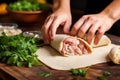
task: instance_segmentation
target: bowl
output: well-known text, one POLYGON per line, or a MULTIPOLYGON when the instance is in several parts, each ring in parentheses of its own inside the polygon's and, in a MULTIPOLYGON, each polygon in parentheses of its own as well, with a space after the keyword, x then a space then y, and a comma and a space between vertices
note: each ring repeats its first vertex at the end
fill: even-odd
POLYGON ((29 36, 40 39, 40 40, 44 40, 43 39, 42 35, 40 31, 27 31, 23 32, 23 35, 28 36, 29 36))
POLYGON ((8 13, 10 18, 14 21, 20 23, 33 23, 38 22, 43 23, 46 17, 48 16, 49 10, 45 10, 35 11, 19 11, 9 10, 8 8, 8 13))
POLYGON ((0 29, 3 28, 7 27, 12 28, 18 28, 18 24, 14 23, 0 23, 0 29))
POLYGON ((22 33, 22 30, 17 27, 19 26, 15 23, 0 23, 0 37, 3 33, 4 32, 7 36, 11 36, 16 35, 22 33))
POLYGON ((42 23, 45 19, 47 16, 49 12, 51 7, 50 6, 49 4, 45 3, 45 4, 37 2, 36 0, 19 0, 17 1, 12 3, 12 2, 8 5, 7 10, 10 17, 12 19, 17 22, 24 23, 29 23, 38 22, 42 23))

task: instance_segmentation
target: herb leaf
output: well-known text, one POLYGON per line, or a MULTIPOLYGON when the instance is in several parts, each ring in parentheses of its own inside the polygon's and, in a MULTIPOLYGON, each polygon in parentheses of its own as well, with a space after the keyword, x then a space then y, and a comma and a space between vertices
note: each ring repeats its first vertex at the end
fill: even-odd
POLYGON ((50 72, 41 72, 40 71, 39 76, 44 77, 48 77, 52 76, 52 73, 50 72))
POLYGON ((98 80, 106 80, 106 77, 104 76, 100 76, 96 78, 98 78, 98 80))
POLYGON ((5 36, 7 35, 3 33, 1 37, 0 35, 0 62, 2 62, 6 63, 10 65, 21 66, 25 63, 29 66, 27 67, 32 67, 34 65, 42 65, 38 59, 36 54, 34 53, 37 51, 38 47, 38 42, 39 40, 35 38, 33 38, 29 36, 25 36, 22 34, 17 35, 13 36, 5 36))
POLYGON ((97 77, 98 80, 108 80, 106 78, 112 74, 108 71, 104 71, 102 75, 97 77))
POLYGON ((78 76, 85 77, 87 73, 87 71, 82 69, 71 69, 70 71, 73 75, 78 76))
POLYGON ((105 75, 106 77, 111 75, 112 74, 108 71, 104 71, 103 73, 104 77, 105 75))

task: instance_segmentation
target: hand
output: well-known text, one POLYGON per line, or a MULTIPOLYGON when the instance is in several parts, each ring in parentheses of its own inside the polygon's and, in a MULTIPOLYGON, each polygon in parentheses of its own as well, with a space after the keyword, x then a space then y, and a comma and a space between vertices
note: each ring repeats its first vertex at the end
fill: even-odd
POLYGON ((54 39, 57 29, 61 24, 63 27, 63 32, 68 33, 69 29, 71 25, 71 13, 68 11, 62 10, 64 9, 60 9, 54 12, 54 13, 47 17, 47 18, 44 24, 43 25, 41 30, 43 35, 44 41, 45 43, 49 44, 52 39, 54 39))
POLYGON ((114 22, 113 20, 104 14, 98 13, 100 14, 85 15, 76 22, 73 27, 70 33, 72 35, 77 35, 77 36, 82 38, 86 37, 87 42, 90 44, 91 43, 93 38, 95 37, 94 44, 98 44, 99 41, 105 32, 110 29, 114 22))

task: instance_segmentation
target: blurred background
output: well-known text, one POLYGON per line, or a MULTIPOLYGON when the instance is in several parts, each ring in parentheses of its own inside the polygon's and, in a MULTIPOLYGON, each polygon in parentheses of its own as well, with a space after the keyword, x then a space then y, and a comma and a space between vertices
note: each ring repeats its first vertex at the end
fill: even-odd
MULTIPOLYGON (((99 12, 100 11, 109 4, 112 0, 71 0, 71 8, 74 9, 82 10, 91 12, 95 11, 93 12, 99 12), (89 9, 88 10, 88 8, 89 8, 89 9)), ((16 0, 0 0, 0 3, 8 3, 18 1, 16 0)), ((50 3, 51 5, 53 0, 36 0, 39 2, 46 3, 50 3)))
MULTIPOLYGON (((71 7, 72 11, 78 13, 79 14, 83 14, 84 11, 84 14, 98 13, 99 12, 105 8, 112 0, 71 0, 71 7)), ((11 2, 14 2, 18 0, 0 0, 0 5, 3 4, 5 5, 0 6, 0 9, 5 8, 3 7, 7 7, 5 6, 11 2)), ((47 3, 52 4, 52 1, 54 0, 36 0, 39 2, 43 3, 47 3)), ((1 14, 1 10, 0 12, 1 14)))

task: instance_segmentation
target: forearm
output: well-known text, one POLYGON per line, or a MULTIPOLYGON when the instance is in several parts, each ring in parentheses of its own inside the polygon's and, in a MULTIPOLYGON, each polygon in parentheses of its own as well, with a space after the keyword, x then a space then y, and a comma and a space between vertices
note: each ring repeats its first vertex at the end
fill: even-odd
POLYGON ((101 13, 105 14, 106 15, 114 21, 114 22, 120 19, 120 0, 113 0, 113 2, 104 9, 101 13))
POLYGON ((56 10, 61 8, 62 9, 71 11, 70 10, 70 0, 53 0, 53 11, 57 11, 56 10))

